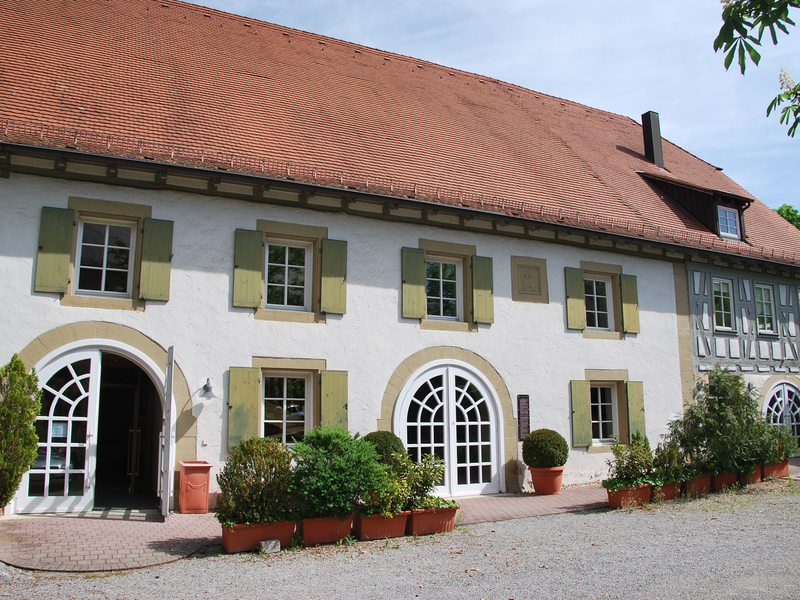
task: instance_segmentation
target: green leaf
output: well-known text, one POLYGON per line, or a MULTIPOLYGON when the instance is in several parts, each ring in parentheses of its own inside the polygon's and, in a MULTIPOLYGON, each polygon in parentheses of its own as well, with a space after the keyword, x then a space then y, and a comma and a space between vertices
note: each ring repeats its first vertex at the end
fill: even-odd
POLYGON ((751 44, 745 42, 746 47, 751 60, 752 60, 755 65, 759 64, 761 56, 751 44))

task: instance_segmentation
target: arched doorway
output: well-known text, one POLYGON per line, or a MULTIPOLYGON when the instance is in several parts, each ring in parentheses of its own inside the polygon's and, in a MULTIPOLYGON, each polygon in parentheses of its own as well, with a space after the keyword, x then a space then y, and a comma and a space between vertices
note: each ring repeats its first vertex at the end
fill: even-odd
POLYGON ((160 480, 163 430, 169 427, 164 418, 160 382, 152 378, 161 373, 149 359, 137 356, 135 349, 116 342, 104 342, 97 344, 73 343, 45 357, 37 367, 40 385, 43 391, 42 409, 35 423, 39 441, 38 456, 32 468, 24 475, 15 500, 15 513, 48 513, 79 512, 95 508, 135 508, 158 507, 164 486, 160 480))
POLYGON ((767 421, 772 424, 783 424, 790 428, 796 438, 800 441, 800 390, 792 384, 785 382, 781 382, 776 385, 770 390, 765 399, 764 406, 764 410, 767 421))
POLYGON ((394 415, 394 429, 403 441, 412 459, 417 460, 424 454, 434 454, 445 460, 447 472, 438 490, 444 495, 457 496, 499 492, 500 488, 500 464, 502 437, 499 425, 502 421, 499 406, 495 392, 482 375, 468 364, 442 361, 429 364, 415 372, 407 381, 400 393, 394 415))

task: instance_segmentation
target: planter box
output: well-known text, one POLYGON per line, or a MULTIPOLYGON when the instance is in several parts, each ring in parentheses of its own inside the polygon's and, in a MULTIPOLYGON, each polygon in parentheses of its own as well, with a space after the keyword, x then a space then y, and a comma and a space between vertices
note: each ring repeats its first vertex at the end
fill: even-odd
POLYGON ((747 485, 755 483, 758 483, 762 481, 762 477, 763 465, 757 465, 755 471, 750 475, 746 475, 742 473, 739 473, 739 481, 740 485, 747 485))
POLYGON ((711 490, 711 475, 702 475, 685 482, 685 486, 686 494, 690 496, 709 493, 711 490))
POLYGON ((611 509, 627 508, 648 503, 650 503, 651 485, 649 484, 639 486, 622 488, 614 492, 607 490, 609 505, 611 509))
POLYGON ((344 518, 334 517, 303 519, 301 523, 303 543, 307 546, 329 543, 334 543, 350 536, 354 517, 352 515, 344 518))
POLYGON ((282 548, 291 546, 296 523, 289 521, 271 523, 265 523, 250 525, 244 524, 236 525, 232 528, 222 526, 222 536, 223 546, 228 554, 257 549, 259 541, 278 539, 282 548))
POLYGON ((773 477, 778 478, 788 477, 789 473, 789 461, 785 460, 777 463, 765 464, 763 466, 763 478, 773 477))
POLYGON ((431 509, 416 510, 411 512, 408 518, 406 530, 406 535, 422 535, 452 531, 454 528, 456 513, 459 507, 452 507, 454 508, 431 509))
POLYGON ((537 495, 552 495, 559 494, 562 484, 564 466, 549 468, 537 468, 529 467, 534 491, 537 495))
POLYGON ((665 484, 657 488, 653 488, 652 496, 654 501, 668 501, 680 497, 682 490, 683 482, 673 482, 675 483, 665 484))
POLYGON ((718 474, 713 476, 712 481, 712 487, 714 492, 718 492, 736 486, 738 482, 738 473, 727 473, 723 474, 718 474))
POLYGON ((353 533, 362 541, 400 537, 404 536, 410 511, 404 511, 389 519, 385 518, 378 514, 365 517, 355 517, 353 533))

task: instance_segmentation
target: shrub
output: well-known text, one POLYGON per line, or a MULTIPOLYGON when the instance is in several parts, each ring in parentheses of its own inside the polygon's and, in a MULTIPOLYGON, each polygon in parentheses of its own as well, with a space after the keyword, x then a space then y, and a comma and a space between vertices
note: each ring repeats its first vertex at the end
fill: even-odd
POLYGON ((291 454, 287 447, 272 438, 251 438, 242 441, 232 450, 225 465, 217 479, 221 494, 217 501, 217 518, 223 526, 231 526, 235 524, 251 524, 290 520, 294 506, 290 492, 290 487, 292 479, 291 454))
POLYGON ((538 429, 528 434, 523 441, 523 459, 526 465, 535 468, 549 468, 562 466, 566 463, 569 453, 569 447, 563 436, 557 432, 549 429, 538 429))
POLYGON ((7 365, 0 367, 0 507, 6 506, 16 493, 22 477, 36 459, 38 451, 38 437, 33 422, 40 413, 42 393, 38 385, 38 379, 34 371, 28 373, 22 360, 15 354, 7 365))
POLYGON ((632 436, 630 444, 626 445, 616 439, 612 447, 613 459, 608 459, 607 463, 610 469, 610 477, 602 482, 603 486, 612 492, 627 487, 634 487, 646 484, 659 484, 653 473, 653 455, 647 438, 638 431, 632 436))
POLYGON ((448 501, 435 496, 435 489, 442 481, 445 471, 445 461, 438 456, 427 454, 422 456, 420 462, 415 462, 406 454, 394 454, 393 459, 395 463, 395 471, 398 477, 406 481, 408 493, 403 510, 416 510, 428 508, 446 508, 459 505, 454 501, 448 501))
POLYGON ((653 468, 655 476, 661 484, 669 484, 684 481, 686 477, 685 459, 677 442, 673 440, 658 445, 655 451, 653 459, 653 468))
POLYGON ((375 490, 367 494, 364 500, 363 508, 359 511, 365 516, 379 514, 385 518, 389 518, 401 512, 407 502, 409 494, 408 485, 406 479, 393 476, 389 471, 384 479, 375 490))
POLYGON ((321 426, 308 432, 302 442, 298 442, 294 448, 295 470, 291 488, 299 504, 299 513, 302 518, 327 517, 344 517, 356 513, 365 500, 385 485, 388 467, 380 464, 374 445, 357 436, 353 436, 342 428, 321 426))
POLYGON ((765 423, 760 459, 760 463, 767 464, 777 463, 791 458, 797 450, 797 441, 789 428, 784 425, 771 425, 765 423))
POLYGON ((392 454, 404 454, 406 450, 400 438, 390 431, 374 431, 364 436, 364 440, 374 445, 381 463, 389 466, 393 466, 392 454))

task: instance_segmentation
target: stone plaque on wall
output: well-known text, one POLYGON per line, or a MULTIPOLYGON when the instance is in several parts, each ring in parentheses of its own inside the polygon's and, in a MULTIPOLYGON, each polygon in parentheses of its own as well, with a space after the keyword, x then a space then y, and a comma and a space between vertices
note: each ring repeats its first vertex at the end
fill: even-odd
POLYGON ((549 297, 547 279, 546 260, 528 257, 511 256, 512 300, 520 302, 549 303, 549 297))

